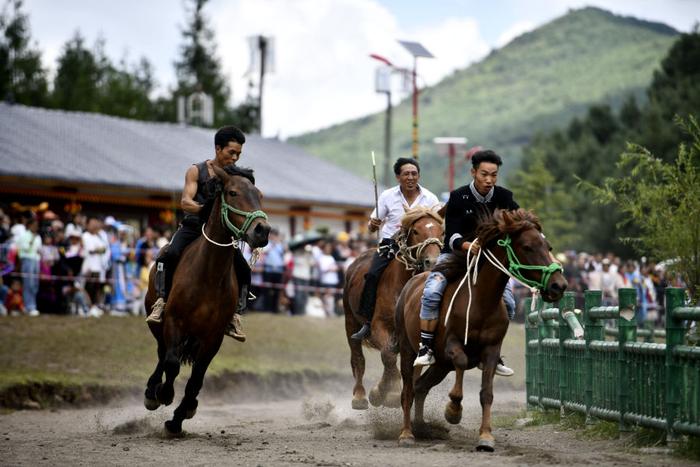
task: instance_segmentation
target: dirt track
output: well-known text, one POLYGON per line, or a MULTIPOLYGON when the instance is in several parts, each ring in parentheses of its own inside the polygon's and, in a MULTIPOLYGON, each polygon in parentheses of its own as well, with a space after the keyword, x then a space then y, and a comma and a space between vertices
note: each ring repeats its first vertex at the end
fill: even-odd
MULTIPOLYGON (((396 444, 402 415, 399 409, 371 408, 367 411, 352 411, 348 396, 324 394, 285 401, 235 403, 203 393, 200 398, 200 408, 194 419, 185 421, 185 436, 172 439, 164 436, 162 426, 175 406, 149 413, 135 400, 112 404, 107 408, 49 411, 18 411, 0 416, 0 463, 4 465, 257 465, 293 465, 304 464, 330 466, 357 465, 462 465, 576 465, 593 464, 616 465, 685 465, 676 459, 655 453, 622 453, 619 441, 579 441, 573 431, 559 431, 557 425, 494 430, 497 441, 496 452, 491 454, 474 452, 480 415, 477 392, 472 388, 465 391, 464 419, 459 426, 445 424, 442 414, 447 390, 444 384, 428 397, 426 416, 430 424, 426 439, 419 439, 414 448, 401 448, 396 444)), ((513 415, 522 409, 523 393, 516 391, 496 393, 494 416, 513 415)))

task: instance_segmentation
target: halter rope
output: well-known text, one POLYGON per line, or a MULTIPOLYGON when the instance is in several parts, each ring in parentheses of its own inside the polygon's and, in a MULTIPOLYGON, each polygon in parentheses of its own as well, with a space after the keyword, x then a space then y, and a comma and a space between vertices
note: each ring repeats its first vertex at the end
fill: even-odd
POLYGON ((395 258, 403 264, 404 264, 406 270, 411 271, 421 269, 419 263, 419 259, 427 247, 432 244, 436 244, 441 250, 443 246, 443 242, 439 239, 435 237, 430 237, 415 245, 409 246, 406 243, 412 229, 409 229, 406 235, 400 235, 398 239, 399 251, 395 258))
MULTIPOLYGON (((222 247, 226 247, 233 246, 233 248, 240 248, 240 242, 243 236, 252 223, 257 218, 268 219, 268 217, 262 210, 258 210, 250 212, 240 210, 228 204, 225 200, 223 191, 221 194, 221 206, 220 210, 222 222, 233 234, 230 243, 223 244, 215 241, 208 237, 204 229, 206 223, 202 225, 202 233, 206 240, 215 245, 222 247), (228 211, 245 217, 245 220, 241 228, 236 227, 228 218, 228 211)), ((252 250, 251 260, 248 265, 252 268, 257 261, 260 255, 260 247, 252 250)))
POLYGON ((467 270, 464 277, 451 298, 445 320, 445 325, 447 325, 456 296, 466 280, 469 288, 469 297, 465 322, 465 335, 464 344, 466 347, 468 340, 469 319, 472 297, 472 285, 476 284, 478 276, 478 264, 483 252, 486 259, 495 267, 505 274, 529 288, 532 295, 532 303, 531 307, 532 311, 536 305, 536 297, 539 293, 539 289, 544 289, 552 274, 557 271, 564 271, 560 264, 554 262, 547 266, 535 265, 523 265, 518 259, 511 246, 511 240, 509 235, 506 235, 505 239, 498 240, 497 244, 505 248, 510 266, 507 268, 499 261, 491 251, 480 248, 476 256, 471 257, 471 249, 474 243, 478 242, 478 238, 470 244, 467 254, 467 270), (542 277, 539 282, 527 279, 518 272, 519 269, 532 270, 538 270, 542 272, 542 277), (469 278, 473 274, 473 281, 469 278))

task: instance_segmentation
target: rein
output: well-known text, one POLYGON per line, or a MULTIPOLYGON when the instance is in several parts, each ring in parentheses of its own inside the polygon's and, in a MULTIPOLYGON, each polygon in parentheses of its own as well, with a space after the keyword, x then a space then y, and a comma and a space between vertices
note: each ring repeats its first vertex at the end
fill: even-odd
MULTIPOLYGON (((466 280, 469 288, 469 297, 466 315, 464 346, 466 346, 468 339, 469 319, 472 297, 471 286, 476 284, 478 276, 478 264, 483 252, 486 259, 495 267, 505 274, 529 288, 532 295, 532 311, 536 305, 536 296, 540 293, 540 289, 544 289, 552 274, 557 271, 563 271, 562 265, 556 263, 552 263, 547 266, 533 265, 523 265, 518 259, 512 248, 510 235, 506 235, 505 239, 498 240, 497 244, 505 248, 510 266, 507 268, 501 263, 491 251, 480 248, 478 253, 474 256, 471 256, 471 246, 475 243, 472 242, 467 253, 467 270, 464 277, 452 296, 445 319, 445 325, 447 325, 456 296, 466 280), (520 269, 529 270, 538 270, 542 272, 542 277, 539 282, 527 279, 519 272, 520 269)), ((474 242, 479 242, 477 237, 474 242)))
POLYGON ((401 235, 398 239, 399 251, 395 258, 403 264, 404 264, 406 270, 410 271, 421 270, 419 259, 427 247, 432 244, 436 244, 441 250, 443 246, 443 242, 439 239, 435 237, 431 237, 415 245, 408 246, 407 239, 410 235, 411 229, 409 229, 406 235, 401 235))

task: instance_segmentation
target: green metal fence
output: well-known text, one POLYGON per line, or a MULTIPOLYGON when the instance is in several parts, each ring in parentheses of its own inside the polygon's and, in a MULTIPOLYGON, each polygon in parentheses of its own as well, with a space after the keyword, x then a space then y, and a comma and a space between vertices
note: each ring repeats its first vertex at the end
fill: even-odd
MULTIPOLYGON (((666 292, 666 333, 637 330, 635 318, 636 289, 619 289, 619 306, 601 306, 601 291, 586 291, 584 312, 574 309, 574 294, 567 291, 557 307, 539 301, 526 319, 526 386, 528 406, 532 408, 555 408, 585 413, 589 422, 597 418, 619 422, 620 431, 630 431, 634 425, 665 430, 671 439, 680 434, 700 436, 700 348, 686 343, 686 321, 700 321, 700 307, 684 307, 684 289, 668 288, 666 292), (615 320, 618 329, 606 329, 605 322, 615 320), (606 340, 606 334, 610 337, 617 340, 606 340), (647 341, 638 343, 638 337, 647 341)), ((531 303, 529 298, 525 309, 529 311, 531 303)))

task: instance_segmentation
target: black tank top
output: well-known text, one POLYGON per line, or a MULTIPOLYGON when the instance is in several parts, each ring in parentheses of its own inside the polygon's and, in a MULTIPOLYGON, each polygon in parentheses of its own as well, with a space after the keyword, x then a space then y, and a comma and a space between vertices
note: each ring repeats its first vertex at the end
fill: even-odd
MULTIPOLYGON (((206 161, 194 164, 198 169, 197 191, 193 199, 196 202, 202 205, 206 203, 208 197, 207 188, 207 183, 210 178, 207 166, 206 161)), ((183 219, 190 222, 195 221, 201 224, 203 222, 197 214, 186 213, 183 219)))

